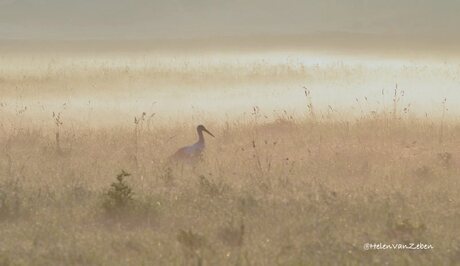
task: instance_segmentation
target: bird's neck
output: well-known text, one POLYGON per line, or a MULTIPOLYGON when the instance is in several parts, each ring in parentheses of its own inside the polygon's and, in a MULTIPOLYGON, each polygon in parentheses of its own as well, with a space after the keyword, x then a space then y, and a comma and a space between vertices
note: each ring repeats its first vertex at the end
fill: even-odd
POLYGON ((198 138, 198 143, 204 143, 204 139, 203 132, 202 131, 198 131, 198 135, 199 139, 198 138))

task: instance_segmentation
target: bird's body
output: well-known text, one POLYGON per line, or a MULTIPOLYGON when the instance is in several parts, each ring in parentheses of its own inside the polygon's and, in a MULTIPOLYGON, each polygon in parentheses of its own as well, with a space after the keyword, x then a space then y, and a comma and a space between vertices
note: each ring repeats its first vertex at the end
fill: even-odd
POLYGON ((207 130, 204 126, 200 125, 197 128, 198 137, 198 141, 192 145, 183 147, 178 150, 171 158, 177 161, 194 162, 199 160, 205 147, 205 142, 203 134, 203 131, 214 137, 214 135, 207 130))
POLYGON ((203 143, 198 142, 192 145, 183 147, 178 150, 174 155, 174 157, 179 158, 189 158, 196 157, 200 156, 205 147, 204 141, 203 143))

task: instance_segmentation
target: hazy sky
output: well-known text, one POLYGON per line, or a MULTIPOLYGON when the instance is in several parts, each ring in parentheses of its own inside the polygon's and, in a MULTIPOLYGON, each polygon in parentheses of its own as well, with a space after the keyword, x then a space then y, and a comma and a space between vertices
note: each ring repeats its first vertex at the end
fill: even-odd
POLYGON ((148 39, 189 37, 193 38, 223 36, 280 35, 307 35, 312 33, 338 31, 407 36, 453 36, 456 40, 460 33, 460 1, 454 0, 287 0, 146 0, 0 0, 0 38, 63 39, 102 39, 109 38, 122 39, 143 38, 148 39))

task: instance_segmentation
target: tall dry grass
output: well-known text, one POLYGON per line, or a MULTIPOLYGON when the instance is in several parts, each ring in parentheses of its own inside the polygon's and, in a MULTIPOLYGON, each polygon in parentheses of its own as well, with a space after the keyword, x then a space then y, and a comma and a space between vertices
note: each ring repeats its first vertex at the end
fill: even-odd
POLYGON ((2 264, 67 265, 172 265, 193 264, 213 265, 384 264, 455 264, 460 259, 459 236, 455 233, 459 225, 459 127, 452 123, 443 122, 443 142, 438 141, 440 124, 422 119, 393 119, 393 115, 380 115, 351 121, 333 121, 319 119, 281 117, 274 122, 240 121, 210 122, 206 126, 218 137, 208 140, 204 160, 196 166, 166 164, 166 159, 178 146, 195 141, 194 127, 175 124, 148 127, 141 121, 110 129, 71 128, 60 125, 60 146, 56 147, 55 129, 27 127, 3 132, 0 139, 2 150, 0 164, 0 256, 2 264), (128 208, 111 215, 104 206, 108 191, 122 168, 130 173, 122 182, 132 190, 128 208), (397 243, 421 242, 433 245, 434 250, 392 251, 365 251, 362 246, 368 242, 397 243))

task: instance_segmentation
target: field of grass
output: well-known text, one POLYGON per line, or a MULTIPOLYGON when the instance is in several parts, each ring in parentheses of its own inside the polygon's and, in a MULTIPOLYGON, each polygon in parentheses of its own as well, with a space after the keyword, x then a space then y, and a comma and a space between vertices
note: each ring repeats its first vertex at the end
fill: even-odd
POLYGON ((171 67, 157 62, 154 57, 129 57, 124 61, 89 56, 80 62, 78 56, 44 57, 4 56, 0 81, 0 265, 383 265, 457 265, 460 257, 460 179, 460 124, 448 110, 445 95, 435 100, 437 113, 411 113, 411 101, 405 99, 401 89, 364 98, 353 95, 341 87, 347 83, 349 87, 375 79, 381 81, 407 77, 416 93, 415 81, 435 76, 449 81, 448 86, 457 87, 459 68, 400 67, 382 75, 379 68, 351 67, 340 64, 306 66, 290 62, 271 65, 262 60, 249 63, 224 64, 217 60, 214 65, 191 60, 198 66, 190 66, 187 60, 171 67), (203 95, 216 103, 206 110, 221 110, 226 103, 231 109, 236 97, 256 99, 265 93, 282 106, 299 105, 302 111, 271 110, 269 104, 231 116, 190 108, 203 95), (207 145, 202 161, 195 165, 175 163, 167 160, 178 148, 196 141, 196 125, 203 123, 216 137, 205 136, 207 145), (301 86, 306 80, 315 85, 326 81, 324 88, 337 87, 337 93, 351 99, 355 113, 349 114, 334 106, 321 106, 315 102, 317 95, 301 86), (423 250, 364 250, 365 243, 400 244, 426 244, 433 248, 423 250), (165 107, 184 110, 180 119, 167 115, 165 107), (291 92, 283 84, 295 87, 300 93, 281 97, 291 92), (250 85, 257 87, 257 93, 245 88, 250 85), (271 90, 272 83, 282 87, 271 90))
POLYGON ((167 158, 177 147, 195 141, 195 130, 193 125, 146 126, 143 120, 136 124, 100 129, 76 128, 59 131, 59 148, 56 143, 55 128, 3 128, 0 143, 2 148, 0 166, 0 265, 284 265, 346 264, 453 265, 460 260, 460 236, 455 233, 460 226, 459 198, 460 192, 460 127, 453 122, 443 124, 442 131, 439 122, 420 119, 397 120, 381 115, 348 122, 281 117, 273 122, 242 121, 210 122, 206 126, 216 135, 215 139, 207 138, 207 149, 202 162, 194 166, 167 163, 167 158), (434 247, 428 250, 363 250, 364 243, 411 243, 428 243, 434 247), (116 181, 122 169, 131 174, 116 181))

